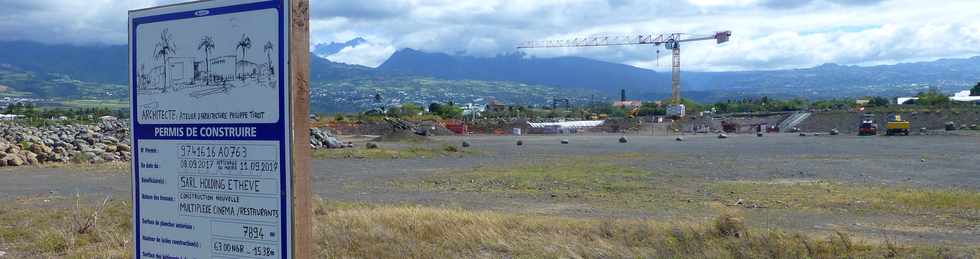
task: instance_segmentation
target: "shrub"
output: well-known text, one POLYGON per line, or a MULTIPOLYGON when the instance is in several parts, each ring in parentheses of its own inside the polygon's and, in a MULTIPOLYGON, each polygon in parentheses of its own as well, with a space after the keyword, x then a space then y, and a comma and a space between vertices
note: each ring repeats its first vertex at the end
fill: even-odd
POLYGON ((444 151, 452 153, 455 153, 461 151, 456 146, 452 145, 446 145, 443 149, 444 151))
POLYGON ((720 237, 741 237, 745 236, 746 232, 746 227, 744 221, 744 219, 732 213, 727 212, 722 214, 716 219, 715 226, 715 230, 720 237))

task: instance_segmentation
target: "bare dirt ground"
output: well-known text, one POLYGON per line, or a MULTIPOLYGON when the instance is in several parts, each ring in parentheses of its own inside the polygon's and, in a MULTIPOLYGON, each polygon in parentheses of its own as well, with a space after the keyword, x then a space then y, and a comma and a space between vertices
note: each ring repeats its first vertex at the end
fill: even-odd
MULTIPOLYGON (((848 185, 964 192, 974 196, 980 189, 980 136, 919 136, 897 137, 816 136, 804 137, 787 134, 777 134, 759 138, 753 135, 735 135, 728 139, 717 139, 715 135, 687 135, 681 143, 672 137, 654 136, 629 136, 629 143, 618 143, 619 135, 437 137, 435 143, 380 143, 384 149, 459 144, 464 140, 471 141, 474 154, 457 157, 394 159, 335 159, 314 161, 314 191, 324 199, 336 201, 393 204, 413 204, 515 213, 595 218, 638 218, 664 220, 703 221, 717 215, 716 207, 735 202, 741 193, 722 194, 710 193, 715 183, 755 182, 771 184, 826 182, 848 185), (546 163, 563 163, 585 158, 621 165, 626 168, 657 173, 658 177, 642 180, 645 185, 675 187, 687 196, 663 193, 669 199, 682 199, 697 205, 684 206, 685 201, 653 200, 638 203, 602 204, 572 196, 566 197, 548 193, 482 192, 465 190, 466 184, 452 184, 457 175, 493 168, 507 168, 546 163), (446 188, 431 185, 441 179, 449 181, 446 188), (514 145, 518 138, 524 142, 523 146, 514 145), (568 139, 570 144, 561 144, 560 139, 568 139)), ((974 208, 955 213, 952 220, 943 220, 950 215, 926 211, 921 213, 900 213, 871 209, 855 211, 837 207, 814 209, 760 207, 744 209, 749 224, 758 227, 771 227, 816 234, 846 231, 868 239, 877 240, 884 238, 917 243, 967 245, 980 243, 980 211, 974 208)), ((0 200, 31 196, 84 194, 90 196, 110 195, 129 198, 130 178, 123 168, 108 172, 37 168, 0 170, 0 200)), ((809 197, 782 197, 789 199, 804 200, 809 197)))

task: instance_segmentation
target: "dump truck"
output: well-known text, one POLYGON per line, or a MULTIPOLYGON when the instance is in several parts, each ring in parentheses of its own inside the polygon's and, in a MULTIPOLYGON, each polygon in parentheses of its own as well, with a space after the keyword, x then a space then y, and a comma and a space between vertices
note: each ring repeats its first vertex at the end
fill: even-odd
POLYGON ((891 115, 891 120, 886 123, 886 134, 891 136, 892 135, 898 135, 900 134, 908 136, 910 132, 910 122, 902 119, 901 115, 891 115))
POLYGON ((878 126, 873 119, 873 115, 865 114, 859 126, 858 133, 859 136, 868 136, 877 135, 878 126))

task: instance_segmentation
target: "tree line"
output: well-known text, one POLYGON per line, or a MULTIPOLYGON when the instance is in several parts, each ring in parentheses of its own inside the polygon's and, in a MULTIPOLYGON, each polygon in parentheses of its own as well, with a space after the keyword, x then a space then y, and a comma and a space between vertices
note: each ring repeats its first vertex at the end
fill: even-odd
MULTIPOLYGON (((860 98, 846 98, 815 100, 811 101, 800 98, 780 99, 762 96, 756 97, 732 99, 711 103, 700 103, 687 99, 682 99, 688 114, 704 112, 721 113, 785 112, 807 110, 847 110, 863 107, 870 108, 885 107, 895 104, 892 98, 877 96, 868 96, 860 98)), ((497 110, 488 109, 482 112, 479 118, 524 118, 533 119, 556 118, 575 118, 586 119, 598 117, 621 118, 633 114, 637 116, 666 116, 666 101, 659 102, 644 102, 635 112, 632 107, 619 107, 608 103, 600 104, 593 103, 587 106, 557 107, 539 107, 520 105, 509 105, 497 110)), ((411 119, 471 119, 463 117, 463 109, 451 102, 446 103, 430 103, 427 111, 422 106, 412 103, 406 103, 399 106, 389 108, 374 115, 397 117, 411 119)), ((948 96, 934 89, 916 94, 917 100, 910 104, 929 107, 940 106, 945 107, 955 105, 948 96)), ((971 89, 971 96, 980 96, 980 82, 971 89)))
POLYGON ((4 114, 19 116, 17 122, 25 122, 31 125, 38 126, 49 125, 62 123, 90 123, 97 122, 102 116, 111 116, 122 119, 128 118, 128 111, 124 109, 112 109, 105 107, 75 108, 47 107, 40 107, 32 103, 15 103, 9 105, 2 110, 4 114))

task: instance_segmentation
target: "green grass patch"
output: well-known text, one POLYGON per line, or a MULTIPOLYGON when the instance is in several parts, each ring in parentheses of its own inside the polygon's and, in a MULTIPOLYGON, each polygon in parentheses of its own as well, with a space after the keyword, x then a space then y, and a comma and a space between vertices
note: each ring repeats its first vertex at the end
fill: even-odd
POLYGON ((116 109, 124 109, 129 107, 129 101, 122 99, 115 99, 95 100, 87 99, 85 100, 71 100, 63 101, 62 104, 68 107, 75 108, 107 108, 115 110, 116 109))
POLYGON ((470 155, 479 154, 476 151, 465 149, 451 145, 431 146, 413 145, 405 148, 388 148, 384 147, 372 149, 362 148, 332 149, 327 149, 317 150, 313 152, 313 159, 424 159, 429 158, 460 157, 470 155))
POLYGON ((437 173, 417 181, 395 181, 388 184, 407 190, 421 190, 439 192, 491 193, 508 197, 544 197, 559 203, 580 203, 599 208, 616 209, 635 209, 652 211, 675 210, 695 216, 713 212, 720 208, 766 209, 778 213, 796 212, 815 213, 829 217, 842 217, 868 215, 884 215, 910 219, 908 226, 922 226, 946 228, 972 226, 980 216, 980 192, 958 189, 882 186, 784 180, 759 182, 745 181, 717 181, 688 177, 676 172, 656 172, 633 167, 622 161, 598 158, 579 157, 536 161, 532 164, 511 166, 484 166, 469 170, 437 173), (930 215, 930 220, 923 220, 922 215, 930 215))
POLYGON ((441 192, 462 192, 493 193, 507 195, 520 195, 555 198, 557 202, 564 199, 586 202, 598 207, 615 208, 644 209, 673 208, 696 209, 705 208, 704 204, 691 202, 700 198, 690 191, 696 189, 694 182, 685 177, 644 170, 626 165, 620 161, 582 156, 571 159, 565 158, 536 161, 532 164, 511 166, 485 166, 466 171, 445 172, 426 177, 419 182, 396 182, 391 184, 407 190, 422 189, 441 192))
POLYGON ((488 192, 504 192, 537 193, 547 192, 562 193, 612 193, 635 192, 644 190, 651 186, 642 182, 651 177, 649 173, 633 168, 607 163, 597 163, 593 161, 551 161, 533 165, 501 168, 483 167, 471 172, 453 173, 454 177, 447 180, 439 176, 428 179, 424 182, 433 187, 442 187, 441 185, 463 191, 488 192))
POLYGON ((60 162, 50 162, 32 166, 6 167, 0 168, 0 174, 12 172, 21 172, 26 169, 62 169, 67 173, 85 172, 88 173, 128 173, 131 168, 130 162, 121 162, 117 161, 113 162, 107 162, 95 164, 88 163, 87 161, 79 161, 77 162, 62 163, 60 162))
POLYGON ((768 182, 737 181, 733 182, 722 182, 709 184, 707 189, 718 198, 742 199, 765 207, 777 207, 831 209, 866 210, 889 212, 909 212, 914 213, 923 211, 944 212, 970 212, 980 215, 980 192, 971 191, 960 189, 926 189, 911 187, 900 187, 855 185, 835 183, 821 181, 813 182, 768 182))

